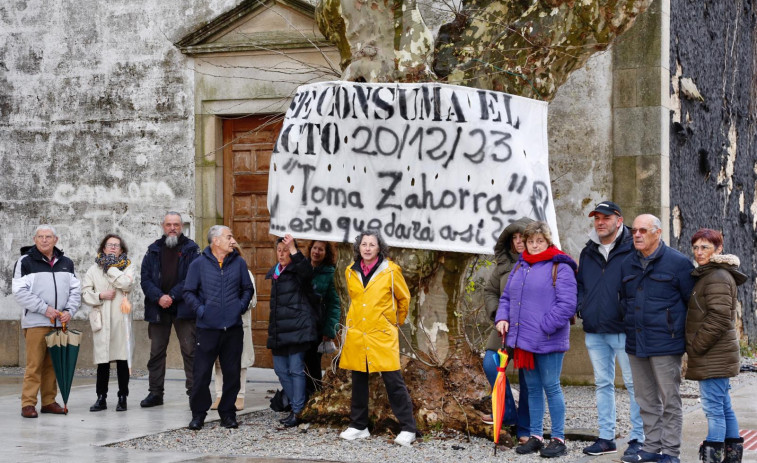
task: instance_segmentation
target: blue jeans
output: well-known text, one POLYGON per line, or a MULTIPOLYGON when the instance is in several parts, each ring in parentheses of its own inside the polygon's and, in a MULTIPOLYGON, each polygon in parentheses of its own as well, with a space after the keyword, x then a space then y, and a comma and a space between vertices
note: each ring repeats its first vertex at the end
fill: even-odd
POLYGON ((305 393, 306 383, 304 357, 305 351, 285 356, 273 355, 274 370, 290 403, 294 413, 298 413, 304 408, 306 391, 305 393))
POLYGON ((634 387, 629 360, 625 348, 626 335, 624 333, 614 334, 585 333, 585 342, 593 368, 595 380, 599 430, 599 437, 608 440, 614 440, 616 427, 615 378, 616 360, 621 369, 623 378, 630 400, 630 421, 633 426, 628 440, 636 439, 640 443, 644 442, 643 422, 641 418, 639 406, 634 397, 634 387))
POLYGON ((534 354, 534 369, 524 371, 529 391, 528 398, 531 436, 543 437, 543 422, 545 410, 544 395, 546 394, 552 425, 551 434, 552 438, 558 438, 564 440, 565 408, 564 396, 560 384, 560 378, 564 353, 560 352, 545 354, 534 354))
MULTIPOLYGON (((518 369, 520 390, 519 401, 517 410, 510 385, 509 380, 506 381, 505 414, 503 420, 503 425, 517 425, 516 433, 518 438, 530 436, 530 422, 528 402, 528 389, 523 369, 518 369)), ((493 386, 497 375, 497 369, 499 362, 499 354, 495 351, 486 349, 483 361, 483 368, 490 386, 493 386)))
POLYGON ((705 440, 711 442, 723 442, 727 438, 735 439, 739 438, 739 429, 737 420, 734 411, 732 410, 730 396, 729 392, 730 388, 730 383, 729 378, 711 378, 699 382, 700 395, 702 406, 708 421, 708 433, 705 440))

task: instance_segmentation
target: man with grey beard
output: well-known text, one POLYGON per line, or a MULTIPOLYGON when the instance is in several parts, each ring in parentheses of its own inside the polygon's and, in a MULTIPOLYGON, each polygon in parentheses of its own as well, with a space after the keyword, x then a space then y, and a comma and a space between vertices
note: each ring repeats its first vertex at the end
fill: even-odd
POLYGON ((195 311, 187 307, 183 297, 183 290, 189 264, 199 255, 200 248, 194 241, 182 234, 182 218, 178 212, 170 211, 165 214, 162 224, 164 235, 150 245, 143 259, 141 269, 141 286, 145 296, 145 319, 148 323, 148 334, 151 341, 150 356, 147 366, 149 373, 149 394, 140 403, 141 407, 152 407, 163 404, 163 398, 166 363, 166 355, 172 325, 178 338, 182 355, 186 380, 185 385, 188 396, 192 387, 195 337, 195 311))

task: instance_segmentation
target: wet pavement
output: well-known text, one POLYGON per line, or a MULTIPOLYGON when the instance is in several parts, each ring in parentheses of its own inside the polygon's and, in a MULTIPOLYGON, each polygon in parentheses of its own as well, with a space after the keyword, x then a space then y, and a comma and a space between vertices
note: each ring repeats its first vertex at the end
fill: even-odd
MULTIPOLYGON (((0 446, 3 450, 0 459, 4 462, 152 462, 159 461, 163 463, 201 461, 208 462, 229 462, 272 463, 292 460, 213 456, 196 454, 111 448, 108 444, 188 426, 191 416, 184 385, 184 374, 182 370, 168 370, 166 376, 164 406, 141 409, 139 403, 147 394, 147 377, 131 378, 127 412, 115 412, 117 384, 114 380, 110 384, 111 393, 108 398, 108 410, 93 413, 88 410, 96 398, 94 377, 75 377, 68 404, 69 415, 40 414, 37 419, 27 419, 20 416, 20 397, 22 380, 20 376, 0 376, 0 414, 3 418, 0 427, 0 446)), ((272 369, 249 368, 248 372, 247 393, 243 414, 269 407, 267 390, 276 389, 279 383, 272 369)), ((217 413, 210 411, 205 422, 218 420, 217 413)), ((60 394, 57 401, 62 405, 60 394)))
MULTIPOLYGON (((95 379, 91 377, 76 377, 68 405, 69 415, 40 414, 38 419, 25 419, 20 416, 20 396, 22 377, 0 374, 0 414, 3 418, 0 436, 0 446, 3 450, 2 462, 38 461, 55 462, 158 462, 165 463, 201 461, 217 462, 274 463, 278 462, 305 461, 233 456, 211 456, 199 454, 112 448, 109 444, 175 429, 186 427, 191 418, 182 370, 168 370, 166 377, 164 406, 145 409, 139 408, 139 402, 147 393, 147 377, 132 378, 130 384, 129 411, 115 412, 115 392, 117 388, 115 381, 111 382, 112 395, 109 399, 109 410, 93 413, 88 411, 95 398, 95 379)), ((278 381, 273 370, 252 368, 248 372, 246 407, 242 414, 267 408, 269 403, 267 390, 277 389, 278 381)), ((698 461, 698 447, 707 432, 706 419, 700 406, 685 411, 681 462, 691 463, 698 461)), ((731 392, 733 404, 742 430, 757 430, 757 381, 749 381, 731 392)), ((579 461, 601 463, 619 461, 626 442, 618 439, 619 453, 596 457, 587 456, 579 461)), ((743 462, 757 462, 757 450, 746 450, 743 462)), ((209 412, 207 421, 218 420, 217 412, 209 412)))

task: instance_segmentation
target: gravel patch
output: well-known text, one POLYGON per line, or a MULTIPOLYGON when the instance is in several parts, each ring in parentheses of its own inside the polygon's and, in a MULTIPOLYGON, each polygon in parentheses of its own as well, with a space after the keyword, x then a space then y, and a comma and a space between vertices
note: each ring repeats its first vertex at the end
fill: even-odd
MULTIPOLYGON (((492 439, 474 437, 470 438, 458 432, 434 432, 423 437, 409 449, 392 444, 394 435, 376 434, 365 440, 350 442, 339 439, 338 435, 342 429, 306 424, 294 429, 285 429, 277 422, 287 414, 264 410, 239 415, 240 427, 234 431, 221 428, 217 422, 208 423, 202 431, 194 432, 185 428, 110 445, 114 447, 153 451, 170 451, 200 454, 299 459, 346 462, 379 463, 398 461, 410 463, 446 461, 488 463, 516 460, 525 463, 546 461, 537 455, 517 455, 514 451, 501 448, 494 458, 492 439)), ((566 430, 595 430, 597 417, 593 387, 568 386, 563 388, 567 405, 566 416, 566 430)), ((631 429, 627 419, 629 409, 628 394, 624 389, 617 389, 616 394, 618 420, 617 431, 623 439, 631 429)), ((591 442, 569 439, 567 445, 569 451, 566 456, 550 460, 557 462, 581 462, 587 460, 581 449, 591 442)), ((698 386, 696 382, 683 380, 681 390, 685 412, 698 405, 698 386)), ((734 389, 747 385, 757 385, 757 373, 743 373, 731 381, 734 389)), ((545 429, 549 429, 548 415, 545 420, 545 429)), ((619 450, 623 450, 626 446, 620 445, 619 450)))

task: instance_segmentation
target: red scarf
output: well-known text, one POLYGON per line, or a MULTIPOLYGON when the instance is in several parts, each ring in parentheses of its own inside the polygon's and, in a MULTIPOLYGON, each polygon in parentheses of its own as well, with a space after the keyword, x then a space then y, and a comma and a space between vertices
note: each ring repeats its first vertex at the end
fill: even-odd
POLYGON ((533 255, 529 254, 527 250, 522 253, 523 260, 532 265, 538 262, 550 261, 557 255, 563 254, 563 255, 567 254, 557 248, 553 245, 550 245, 546 250, 540 253, 533 255))
MULTIPOLYGON (((557 248, 553 245, 551 245, 544 251, 535 255, 529 254, 527 250, 522 253, 523 260, 529 264, 532 265, 538 262, 551 261, 556 256, 565 253, 557 248)), ((534 369, 534 359, 532 353, 519 348, 515 348, 513 357, 514 367, 529 370, 534 369)))

